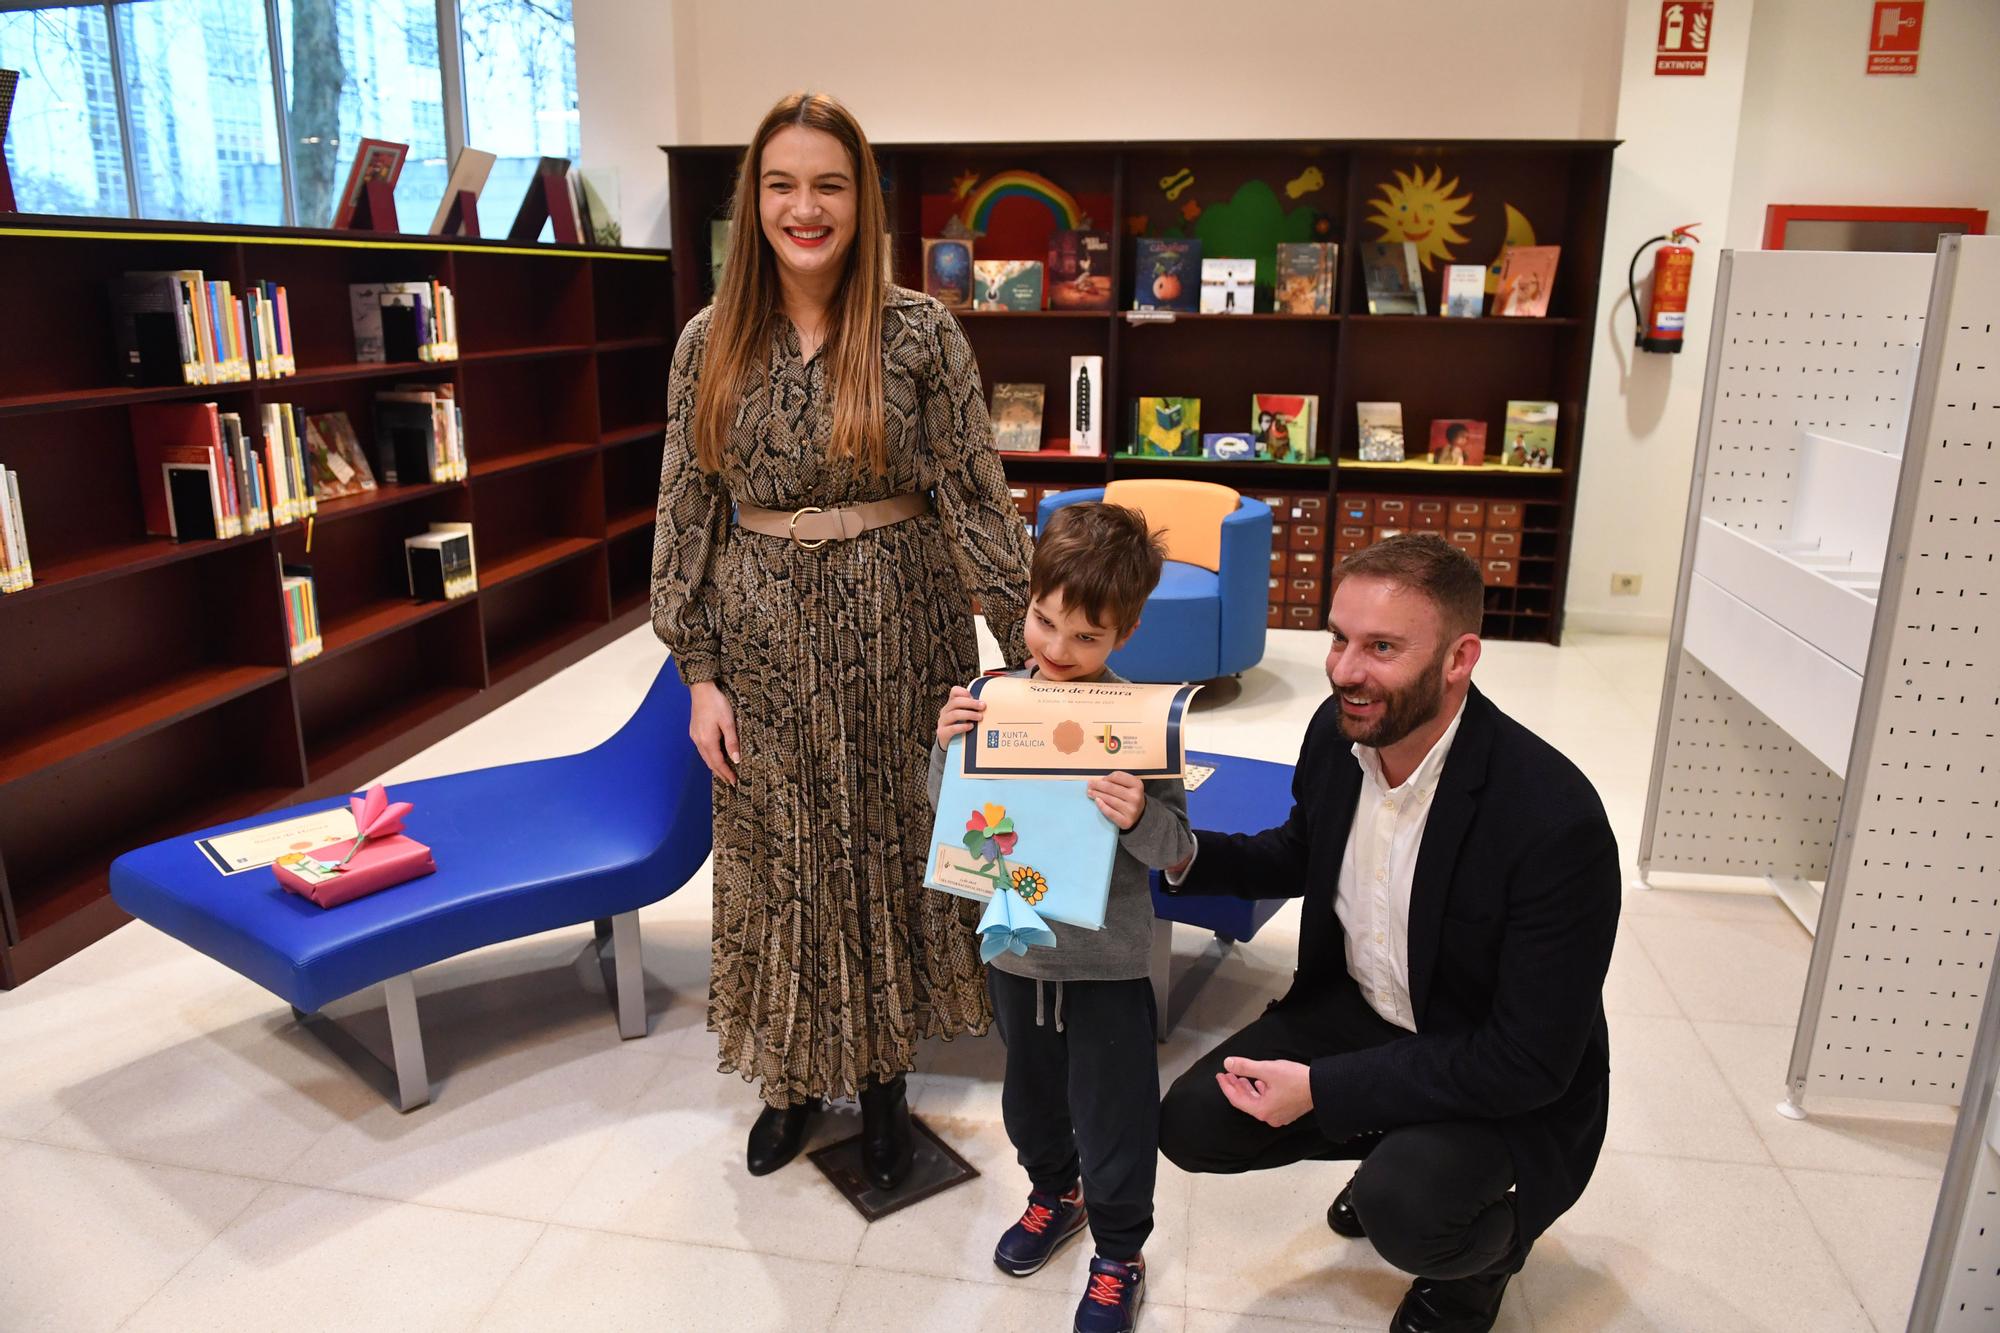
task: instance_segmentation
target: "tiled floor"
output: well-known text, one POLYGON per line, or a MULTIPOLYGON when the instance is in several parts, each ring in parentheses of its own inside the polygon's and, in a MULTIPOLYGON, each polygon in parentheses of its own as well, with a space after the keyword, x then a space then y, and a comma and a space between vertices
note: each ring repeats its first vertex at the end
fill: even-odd
MULTIPOLYGON (((918 1111, 979 1167, 979 1180, 868 1227, 805 1162, 758 1181, 741 1169, 742 1140, 757 1103, 739 1079, 717 1074, 701 1013, 708 965, 706 875, 644 914, 654 1031, 646 1041, 619 1043, 606 1007, 572 969, 584 932, 566 932, 456 960, 419 978, 438 1102, 399 1117, 299 1032, 268 993, 136 924, 0 1001, 0 1328, 544 1328, 581 1320, 609 1328, 1067 1329, 1087 1257, 1082 1245, 1024 1282, 1004 1277, 987 1257, 1026 1189, 999 1124, 997 1038, 934 1045, 912 1085, 918 1111)), ((1805 1124, 1775 1116, 1809 950, 1808 936, 1772 899, 1630 891, 1608 990, 1615 1084, 1608 1147, 1584 1200, 1546 1237, 1507 1297, 1502 1329, 1893 1330, 1903 1326, 1950 1133, 1944 1115, 1822 1106, 1805 1124)), ((1368 1249, 1332 1236, 1322 1217, 1350 1167, 1326 1162, 1253 1177, 1190 1177, 1163 1163, 1144 1328, 1154 1333, 1383 1328, 1407 1282, 1368 1249)), ((1475 678, 1498 702, 1570 754, 1598 783, 1629 859, 1637 847, 1664 653, 1660 640, 1572 636, 1565 648, 1490 644, 1475 678)), ((662 656, 643 629, 391 773, 392 780, 585 747, 617 729, 662 656)), ((1237 700, 1197 713, 1196 746, 1289 762, 1306 718, 1323 695, 1323 636, 1280 632, 1237 700)), ((1189 931, 1179 940, 1181 981, 1212 969, 1160 1054, 1169 1079, 1283 987, 1295 952, 1295 907, 1216 965, 1189 931)), ((356 1023, 381 1037, 380 1013, 354 1005, 356 1023)), ((844 1115, 827 1118, 821 1139, 848 1132, 844 1115)))

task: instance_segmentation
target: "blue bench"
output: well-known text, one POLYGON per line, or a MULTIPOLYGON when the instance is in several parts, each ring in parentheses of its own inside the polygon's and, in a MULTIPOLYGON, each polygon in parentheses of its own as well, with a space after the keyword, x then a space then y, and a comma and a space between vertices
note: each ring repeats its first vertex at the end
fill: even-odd
MULTIPOLYGON (((1257 833, 1281 823, 1291 811, 1293 766, 1241 757, 1189 751, 1189 762, 1215 767, 1215 773, 1187 796, 1192 828, 1229 833, 1257 833)), ((1250 899, 1220 896, 1181 897, 1164 894, 1156 873, 1153 886, 1154 918, 1150 974, 1156 1001, 1157 1036, 1164 1041, 1170 1029, 1169 990, 1172 933, 1176 923, 1212 932, 1222 954, 1237 942, 1250 940, 1290 899, 1250 899)))
POLYGON ((586 752, 397 785, 390 795, 414 803, 405 832, 434 850, 436 873, 329 910, 280 889, 268 867, 225 876, 196 848, 195 840, 345 804, 346 797, 326 798, 154 844, 118 857, 109 870, 111 894, 122 909, 242 974, 289 1003, 308 1029, 377 1081, 388 1072, 319 1013, 328 1003, 377 984, 384 986, 395 1068, 393 1100, 406 1112, 431 1099, 415 1002, 414 970, 484 946, 591 921, 597 924, 596 948, 623 1038, 645 1036, 646 1020, 637 910, 678 890, 706 861, 711 841, 710 776, 688 737, 690 698, 671 665, 663 666, 631 719, 610 739, 586 752))

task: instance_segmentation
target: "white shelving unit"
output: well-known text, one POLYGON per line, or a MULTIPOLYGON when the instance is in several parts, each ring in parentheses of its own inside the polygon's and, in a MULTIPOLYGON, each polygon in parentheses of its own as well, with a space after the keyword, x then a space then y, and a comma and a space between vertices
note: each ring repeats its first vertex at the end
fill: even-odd
POLYGON ((1960 1122, 1910 1327, 1991 1330, 2000 1307, 2000 1118, 1993 1109, 2000 1056, 2000 998, 1992 994, 2000 927, 2000 237, 1947 237, 1935 256, 1772 253, 1724 255, 1660 734, 1640 863, 1642 881, 1682 870, 1754 879, 1778 892, 1816 935, 1781 1111, 1797 1117, 1808 1095, 1961 1106, 1960 1122))

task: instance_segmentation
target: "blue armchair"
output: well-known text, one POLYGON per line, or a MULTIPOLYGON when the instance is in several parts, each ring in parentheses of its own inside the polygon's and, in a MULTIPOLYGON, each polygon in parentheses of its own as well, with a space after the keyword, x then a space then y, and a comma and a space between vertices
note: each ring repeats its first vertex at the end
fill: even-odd
POLYGON ((1260 661, 1265 648, 1272 521, 1267 505, 1214 483, 1156 479, 1114 480, 1108 487, 1066 491, 1043 498, 1037 509, 1038 535, 1059 507, 1085 501, 1105 501, 1137 509, 1164 539, 1168 556, 1159 586, 1150 597, 1131 641, 1109 658, 1111 668, 1129 680, 1153 683, 1208 680, 1242 672, 1260 661))

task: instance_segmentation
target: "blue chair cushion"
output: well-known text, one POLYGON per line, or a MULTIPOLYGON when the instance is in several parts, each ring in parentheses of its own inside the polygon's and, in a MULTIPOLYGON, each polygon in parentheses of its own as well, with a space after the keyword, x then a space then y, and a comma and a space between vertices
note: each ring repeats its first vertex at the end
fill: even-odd
MULTIPOLYGON (((1188 795, 1190 824, 1196 829, 1228 833, 1257 833, 1276 825, 1287 816, 1292 806, 1293 766, 1241 757, 1189 751, 1189 762, 1215 767, 1215 773, 1188 795)), ((1153 890, 1155 915, 1161 919, 1213 931, 1238 941, 1248 941, 1291 900, 1282 898, 1248 900, 1232 896, 1182 896, 1165 894, 1156 873, 1153 890)))
POLYGON ((687 736, 689 695, 667 664, 630 722, 614 737, 589 752, 396 785, 390 797, 413 802, 404 832, 433 849, 436 873, 329 910, 282 890, 268 867, 222 876, 195 846, 196 839, 344 804, 346 797, 322 799, 154 844, 119 857, 109 871, 112 895, 121 908, 250 978, 308 1013, 369 985, 474 948, 628 912, 666 897, 694 874, 708 855, 711 835, 710 778, 687 736))
POLYGON ((1112 669, 1125 678, 1143 683, 1211 679, 1219 674, 1222 608, 1220 579, 1216 573, 1183 562, 1166 561, 1159 585, 1147 600, 1140 623, 1131 640, 1107 660, 1112 669))

